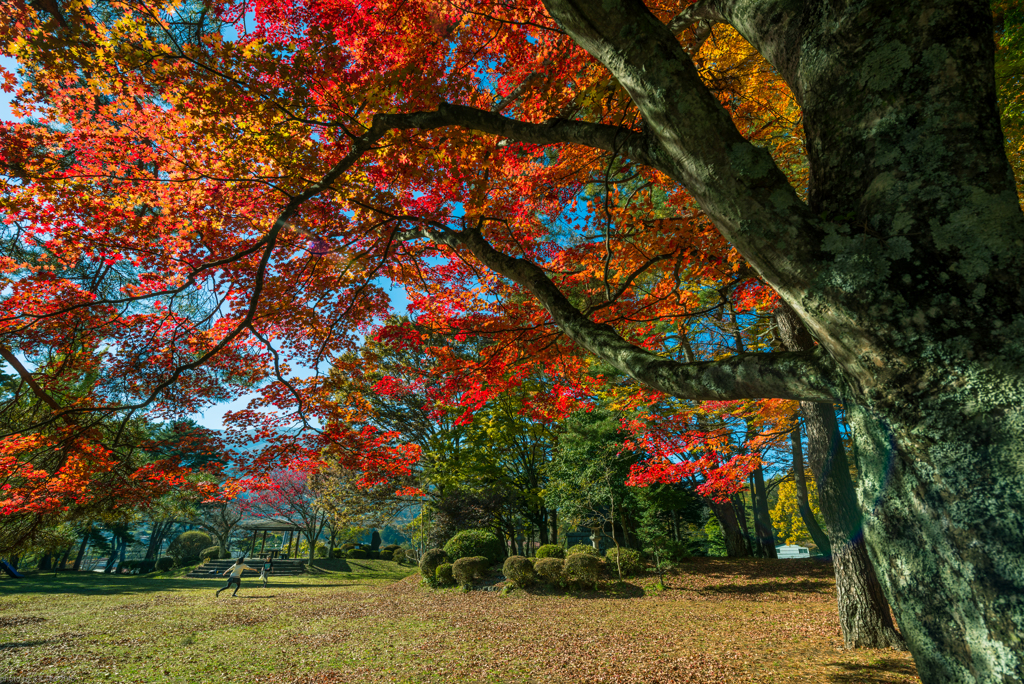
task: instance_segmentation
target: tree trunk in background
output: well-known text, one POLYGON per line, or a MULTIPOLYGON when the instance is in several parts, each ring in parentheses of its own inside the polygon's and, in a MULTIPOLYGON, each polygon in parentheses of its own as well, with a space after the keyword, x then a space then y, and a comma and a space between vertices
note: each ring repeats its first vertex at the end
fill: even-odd
POLYGON ((752 474, 753 490, 752 504, 757 542, 764 557, 777 560, 777 554, 775 546, 775 536, 770 516, 763 474, 763 469, 760 465, 752 474))
POLYGON ((122 545, 124 541, 114 535, 113 540, 112 549, 108 558, 108 560, 104 570, 104 574, 110 574, 113 568, 115 562, 115 558, 119 549, 119 541, 122 545))
POLYGON ((52 569, 52 562, 53 553, 46 553, 43 557, 39 562, 38 569, 40 571, 47 571, 52 569))
POLYGON ((799 423, 791 434, 793 459, 793 468, 799 512, 806 528, 820 553, 828 559, 832 556, 831 545, 828 537, 818 524, 809 504, 801 439, 801 433, 799 423))
MULTIPOLYGON (((863 518, 849 470, 849 466, 832 403, 800 402, 807 429, 808 447, 808 461, 817 484, 819 504, 831 545, 835 571, 840 622, 846 647, 905 649, 904 641, 893 625, 889 606, 867 553, 862 528, 863 518)), ((813 348, 813 339, 789 307, 783 306, 777 316, 780 332, 786 347, 793 351, 813 348)))
POLYGON ((728 557, 746 557, 750 555, 746 541, 746 536, 741 530, 737 522, 735 509, 730 502, 720 503, 709 501, 710 506, 721 526, 725 540, 728 557))
POLYGON ((78 553, 72 569, 74 571, 79 571, 81 567, 92 529, 92 523, 89 523, 84 531, 78 553))
POLYGON ((750 526, 748 522, 746 507, 740 494, 736 494, 731 497, 731 502, 734 509, 737 521, 744 540, 747 551, 745 555, 752 556, 756 555, 757 551, 754 541, 750 534, 750 526))
POLYGON ((558 518, 557 509, 549 509, 549 516, 550 538, 550 543, 555 544, 559 544, 558 529, 558 518))
POLYGON ((893 624, 889 604, 885 597, 866 548, 862 526, 862 515, 856 500, 853 484, 833 405, 813 402, 801 402, 808 433, 808 456, 812 471, 818 483, 819 502, 833 550, 840 618, 846 647, 905 649, 904 641, 893 624))
POLYGON ((59 562, 58 570, 65 570, 67 565, 68 560, 71 552, 74 546, 68 546, 65 550, 59 562))

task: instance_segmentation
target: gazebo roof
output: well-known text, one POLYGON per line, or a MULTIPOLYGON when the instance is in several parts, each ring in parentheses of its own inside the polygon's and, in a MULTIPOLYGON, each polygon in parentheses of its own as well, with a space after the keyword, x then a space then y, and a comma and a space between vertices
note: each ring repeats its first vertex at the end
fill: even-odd
POLYGON ((303 528, 281 518, 250 518, 240 522, 239 527, 245 530, 282 532, 287 531, 303 531, 303 528))

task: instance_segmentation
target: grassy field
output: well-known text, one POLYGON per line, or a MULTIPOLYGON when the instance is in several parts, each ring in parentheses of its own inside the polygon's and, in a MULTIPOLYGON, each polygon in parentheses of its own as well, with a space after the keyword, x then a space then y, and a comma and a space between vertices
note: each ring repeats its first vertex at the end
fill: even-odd
POLYGON ((707 560, 688 563, 667 579, 668 590, 656 592, 653 577, 606 585, 603 591, 569 596, 516 592, 503 597, 494 592, 432 591, 421 586, 411 567, 380 561, 348 561, 349 572, 330 571, 272 582, 266 590, 247 578, 237 598, 213 596, 221 582, 168 576, 148 578, 79 573, 0 580, 0 684, 58 682, 188 682, 248 682, 254 684, 358 684, 362 682, 651 682, 834 682, 869 683, 918 681, 909 654, 889 651, 847 651, 841 647, 830 570, 806 562, 707 560))

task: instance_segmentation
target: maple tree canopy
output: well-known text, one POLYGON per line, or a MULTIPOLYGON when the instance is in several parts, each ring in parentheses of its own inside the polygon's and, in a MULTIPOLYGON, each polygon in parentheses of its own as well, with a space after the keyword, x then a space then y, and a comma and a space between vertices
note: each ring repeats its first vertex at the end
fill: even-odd
POLYGON ((867 543, 923 677, 937 681, 994 681, 1024 677, 1014 630, 1024 619, 1021 439, 1024 225, 997 111, 992 10, 982 1, 702 0, 698 2, 454 2, 62 0, 12 1, 0 8, 4 49, 23 69, 12 121, 0 130, 6 239, 0 352, 11 367, 0 456, 4 512, 53 512, 95 500, 94 478, 105 477, 129 500, 184 475, 172 463, 133 463, 133 420, 193 413, 211 403, 258 391, 250 410, 233 415, 234 426, 268 439, 272 446, 241 466, 255 478, 283 460, 315 463, 325 451, 378 480, 407 472, 417 453, 388 432, 352 426, 325 386, 323 368, 342 371, 361 334, 412 346, 430 341, 418 329, 490 340, 470 364, 439 343, 428 350, 452 370, 436 397, 471 408, 541 368, 559 381, 548 391, 556 411, 569 411, 611 375, 633 379, 633 408, 666 396, 689 402, 767 401, 757 408, 784 416, 786 401, 843 402, 851 414, 867 543), (770 319, 781 297, 818 343, 804 350, 782 352, 770 319), (388 308, 387 282, 405 287, 417 324, 376 327, 388 308), (295 435, 279 429, 297 420, 310 428, 295 435))

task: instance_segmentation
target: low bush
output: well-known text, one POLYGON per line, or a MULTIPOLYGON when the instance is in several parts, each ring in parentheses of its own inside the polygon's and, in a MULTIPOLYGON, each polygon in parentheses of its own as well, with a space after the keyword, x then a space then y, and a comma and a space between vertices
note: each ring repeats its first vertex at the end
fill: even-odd
POLYGON ((618 572, 617 568, 620 566, 623 576, 629 576, 637 574, 643 569, 643 564, 639 552, 633 549, 625 548, 611 548, 606 553, 606 560, 608 564, 608 571, 615 576, 618 572))
POLYGON ((584 553, 576 553, 566 558, 564 562, 565 581, 578 588, 596 587, 599 572, 600 562, 597 556, 584 553))
POLYGON ((183 533, 173 540, 168 547, 167 555, 171 557, 178 566, 183 566, 197 563, 203 551, 213 545, 213 540, 209 534, 196 530, 191 530, 183 533))
POLYGON ((533 564, 526 557, 515 555, 517 556, 511 556, 505 560, 502 569, 503 574, 512 584, 518 588, 525 588, 533 584, 536 579, 536 575, 533 564))
POLYGON ((555 557, 540 558, 533 567, 538 577, 545 583, 552 586, 561 586, 564 582, 564 568, 565 562, 563 559, 555 557))
POLYGON ((462 557, 453 562, 453 572, 454 578, 457 583, 465 588, 469 588, 476 579, 482 578, 485 573, 491 564, 488 558, 483 556, 462 557))
POLYGON ((345 543, 340 547, 341 549, 347 551, 356 548, 356 544, 352 543, 345 543))
POLYGON ((438 565, 435 571, 436 586, 446 587, 455 586, 455 581, 453 571, 453 564, 449 563, 443 563, 438 565))
POLYGON ((573 555, 583 554, 598 557, 599 553, 593 546, 585 544, 577 544, 565 550, 565 559, 573 555))
POLYGON ((321 543, 317 543, 314 550, 314 554, 316 558, 328 558, 328 548, 325 544, 321 543))
POLYGON ((346 551, 343 547, 339 547, 332 549, 331 557, 336 559, 345 558, 346 556, 346 551))
POLYGON ((168 556, 159 558, 156 562, 155 565, 156 570, 163 572, 171 570, 174 566, 175 562, 173 558, 168 556))
POLYGON ((406 550, 401 548, 397 548, 392 551, 392 560, 395 562, 400 564, 404 562, 407 558, 406 550))
POLYGON ((536 559, 551 558, 565 558, 565 551, 560 545, 554 544, 546 544, 539 547, 536 552, 536 559))
POLYGON ((459 559, 468 557, 483 556, 487 558, 491 564, 500 562, 504 557, 504 545, 493 532, 483 529, 473 529, 459 532, 445 544, 444 549, 447 556, 453 563, 459 559))
POLYGON ((380 551, 392 551, 392 552, 402 547, 399 546, 401 545, 395 544, 389 544, 382 547, 380 551))
POLYGON ((220 557, 220 550, 219 546, 215 545, 207 548, 202 551, 200 555, 201 558, 213 560, 218 560, 220 557))
POLYGON ((435 548, 426 551, 420 561, 419 565, 421 574, 427 579, 428 583, 432 583, 436 580, 435 573, 437 567, 448 560, 444 550, 435 548))
POLYGON ((379 559, 388 561, 393 560, 393 550, 386 549, 382 549, 379 553, 379 559))
POLYGON ((347 557, 351 559, 367 559, 368 554, 365 550, 356 548, 351 550, 347 552, 347 557))

